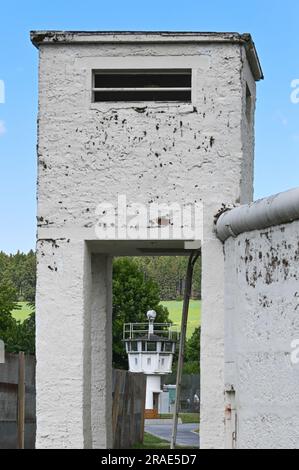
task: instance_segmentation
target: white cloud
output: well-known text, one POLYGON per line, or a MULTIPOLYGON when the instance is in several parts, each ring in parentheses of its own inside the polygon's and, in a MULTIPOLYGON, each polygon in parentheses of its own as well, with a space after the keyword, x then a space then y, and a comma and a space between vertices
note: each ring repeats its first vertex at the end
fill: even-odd
POLYGON ((6 128, 5 123, 4 121, 0 120, 0 137, 6 133, 6 128))

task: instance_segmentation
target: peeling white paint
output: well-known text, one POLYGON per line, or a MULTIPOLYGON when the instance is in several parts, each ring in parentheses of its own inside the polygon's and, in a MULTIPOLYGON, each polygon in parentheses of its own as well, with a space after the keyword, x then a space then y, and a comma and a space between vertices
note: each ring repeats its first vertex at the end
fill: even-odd
POLYGON ((244 233, 235 238, 229 238, 225 243, 226 318, 225 381, 235 389, 238 422, 237 439, 237 448, 274 449, 295 449, 299 447, 299 365, 292 362, 292 342, 299 338, 299 221, 244 233))

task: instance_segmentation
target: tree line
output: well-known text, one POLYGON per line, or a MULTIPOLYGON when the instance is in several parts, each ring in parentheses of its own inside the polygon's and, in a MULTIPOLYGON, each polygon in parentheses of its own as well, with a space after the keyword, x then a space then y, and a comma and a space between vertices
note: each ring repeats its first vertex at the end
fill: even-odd
MULTIPOLYGON (((177 300, 182 300, 184 295, 185 279, 188 261, 187 257, 138 257, 132 258, 141 271, 145 279, 152 279, 158 285, 160 301, 177 300)), ((36 274, 36 259, 35 252, 32 250, 27 253, 18 252, 13 255, 8 255, 0 251, 0 283, 4 278, 11 283, 16 290, 18 301, 34 302, 35 296, 36 274)), ((192 299, 201 299, 201 264, 197 263, 194 271, 192 293, 192 299)))
MULTIPOLYGON (((155 280, 159 287, 159 293, 161 301, 178 300, 182 300, 184 295, 185 281, 188 261, 188 257, 168 256, 160 256, 156 257, 138 257, 134 259, 144 274, 144 276, 155 280)), ((201 264, 199 261, 195 266, 193 278, 192 293, 192 299, 201 299, 201 264)))

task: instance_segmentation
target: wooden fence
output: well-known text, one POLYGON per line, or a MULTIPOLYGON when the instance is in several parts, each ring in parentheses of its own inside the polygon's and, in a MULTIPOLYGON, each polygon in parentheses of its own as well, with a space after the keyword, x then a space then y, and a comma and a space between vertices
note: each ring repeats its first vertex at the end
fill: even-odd
POLYGON ((34 448, 35 444, 36 422, 35 399, 35 356, 26 356, 24 362, 22 356, 6 353, 5 358, 5 363, 0 365, 0 449, 34 448))
MULTIPOLYGON (((35 372, 36 362, 34 356, 25 356, 25 370, 21 370, 23 362, 19 355, 5 353, 5 364, 0 364, 0 449, 15 449, 24 447, 28 449, 35 447, 36 424, 36 416, 35 399, 36 395, 35 384, 35 372), (25 375, 24 384, 20 383, 25 375)), ((112 415, 114 448, 128 449, 136 443, 143 441, 145 396, 146 390, 146 377, 142 374, 135 374, 125 371, 113 370, 113 406, 112 415)))
POLYGON ((114 441, 114 449, 128 449, 138 442, 143 442, 144 432, 144 418, 146 387, 146 376, 143 374, 137 374, 119 370, 113 370, 113 402, 112 421, 114 441))

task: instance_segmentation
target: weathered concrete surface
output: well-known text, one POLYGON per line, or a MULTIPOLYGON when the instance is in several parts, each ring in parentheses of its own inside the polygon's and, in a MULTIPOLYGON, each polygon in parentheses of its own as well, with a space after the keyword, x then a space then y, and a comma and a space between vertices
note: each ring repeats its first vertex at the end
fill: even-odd
POLYGON ((87 252, 84 242, 73 243, 67 240, 55 241, 40 240, 38 244, 37 292, 36 303, 37 314, 36 319, 36 325, 37 339, 36 344, 37 366, 36 372, 37 408, 37 436, 36 447, 59 448, 80 448, 84 446, 84 431, 83 414, 85 393, 83 380, 86 344, 84 340, 84 286, 86 274, 85 269, 85 260, 87 252))
MULTIPOLYGON (((99 381, 102 373, 109 374, 93 361, 88 362, 90 344, 91 330, 105 319, 90 320, 89 316, 91 275, 90 270, 90 254, 85 245, 95 224, 95 208, 101 201, 115 202, 117 194, 125 194, 129 204, 137 201, 144 204, 177 202, 182 206, 200 201, 204 202, 205 220, 202 247, 203 272, 202 279, 203 302, 202 323, 202 404, 201 411, 202 423, 201 446, 207 448, 224 447, 224 382, 224 267, 222 245, 214 233, 213 216, 223 204, 247 203, 252 200, 253 174, 253 121, 246 117, 246 86, 252 91, 251 112, 253 117, 255 104, 255 83, 244 43, 235 39, 220 41, 218 36, 209 35, 209 41, 180 41, 180 34, 173 42, 148 40, 144 33, 144 41, 119 41, 118 36, 105 43, 91 37, 88 43, 42 41, 39 45, 40 62, 39 73, 38 209, 38 232, 37 353, 38 447, 68 447, 105 446, 102 437, 90 437, 90 426, 98 433, 106 433, 107 419, 106 411, 96 414, 94 424, 90 417, 90 375, 99 381), (192 68, 192 104, 162 103, 104 103, 91 103, 91 78, 93 69, 110 68, 192 68)), ((110 360, 111 338, 108 333, 96 352, 101 360, 110 360)), ((107 316, 111 314, 108 304, 104 308, 107 316)), ((101 295, 106 296, 104 287, 101 295)))
POLYGON ((112 389, 111 328, 112 316, 105 313, 111 310, 111 258, 105 256, 91 255, 84 241, 74 243, 69 240, 43 240, 38 243, 38 278, 36 303, 37 319, 37 447, 60 448, 105 448, 111 446, 111 413, 112 389))
POLYGON ((241 234, 236 238, 229 238, 225 244, 226 310, 226 349, 225 353, 226 367, 225 379, 229 390, 233 385, 235 392, 237 415, 237 448, 299 448, 299 366, 291 363, 292 341, 299 338, 298 298, 299 264, 299 221, 287 224, 241 234))

